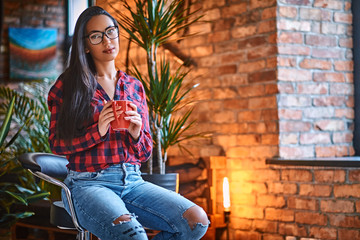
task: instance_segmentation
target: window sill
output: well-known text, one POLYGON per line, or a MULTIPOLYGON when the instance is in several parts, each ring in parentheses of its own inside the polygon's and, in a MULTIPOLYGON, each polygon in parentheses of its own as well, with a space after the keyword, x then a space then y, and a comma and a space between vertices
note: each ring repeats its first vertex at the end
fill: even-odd
POLYGON ((297 166, 315 166, 336 167, 351 167, 360 168, 360 157, 358 156, 352 156, 350 157, 338 157, 316 158, 301 158, 297 159, 277 158, 272 158, 266 159, 266 164, 278 165, 297 166))

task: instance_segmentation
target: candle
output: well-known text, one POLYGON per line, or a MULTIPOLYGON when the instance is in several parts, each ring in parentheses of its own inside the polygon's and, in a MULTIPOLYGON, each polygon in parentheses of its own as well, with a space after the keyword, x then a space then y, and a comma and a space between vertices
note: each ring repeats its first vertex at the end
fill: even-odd
POLYGON ((224 177, 223 182, 223 201, 224 211, 226 212, 230 212, 230 197, 229 182, 227 177, 224 177))

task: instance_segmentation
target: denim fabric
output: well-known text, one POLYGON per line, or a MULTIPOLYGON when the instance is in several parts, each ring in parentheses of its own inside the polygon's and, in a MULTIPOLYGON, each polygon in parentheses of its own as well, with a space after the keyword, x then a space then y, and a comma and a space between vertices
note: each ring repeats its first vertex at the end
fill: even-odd
MULTIPOLYGON (((71 191, 75 209, 80 225, 95 235, 103 240, 132 239, 132 240, 147 239, 143 226, 152 229, 162 231, 152 239, 156 240, 169 239, 176 240, 180 239, 187 240, 196 240, 201 238, 206 232, 208 225, 204 225, 199 222, 192 230, 187 221, 183 216, 184 212, 195 204, 174 192, 165 189, 145 181, 141 177, 141 173, 138 165, 134 165, 127 163, 114 165, 104 170, 97 172, 80 172, 70 171, 65 181, 71 191), (116 224, 113 223, 115 219, 125 214, 131 214, 131 221, 127 221, 116 224)), ((68 206, 64 192, 62 195, 65 206, 68 211, 68 206)))

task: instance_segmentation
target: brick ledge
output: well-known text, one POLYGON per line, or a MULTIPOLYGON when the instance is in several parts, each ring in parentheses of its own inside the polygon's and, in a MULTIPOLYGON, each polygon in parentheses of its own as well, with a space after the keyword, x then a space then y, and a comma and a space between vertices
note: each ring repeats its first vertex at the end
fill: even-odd
POLYGON ((277 158, 275 157, 266 159, 266 164, 280 165, 299 166, 319 166, 340 167, 351 167, 360 168, 360 156, 350 156, 348 157, 337 157, 315 158, 301 158, 295 159, 281 158, 277 158))

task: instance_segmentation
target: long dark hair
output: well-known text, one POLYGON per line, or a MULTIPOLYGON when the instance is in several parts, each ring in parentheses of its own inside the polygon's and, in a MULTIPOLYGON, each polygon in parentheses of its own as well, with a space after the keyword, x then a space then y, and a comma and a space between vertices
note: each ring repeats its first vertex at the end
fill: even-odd
POLYGON ((96 6, 88 8, 82 12, 77 21, 75 26, 69 63, 65 71, 59 78, 63 78, 63 102, 60 109, 57 127, 57 136, 69 143, 73 138, 82 134, 86 131, 87 124, 93 116, 94 111, 91 106, 91 101, 97 86, 97 82, 95 77, 96 73, 95 65, 90 53, 85 52, 86 45, 85 44, 86 25, 91 18, 98 15, 107 15, 117 26, 117 21, 107 12, 103 8, 96 6))

